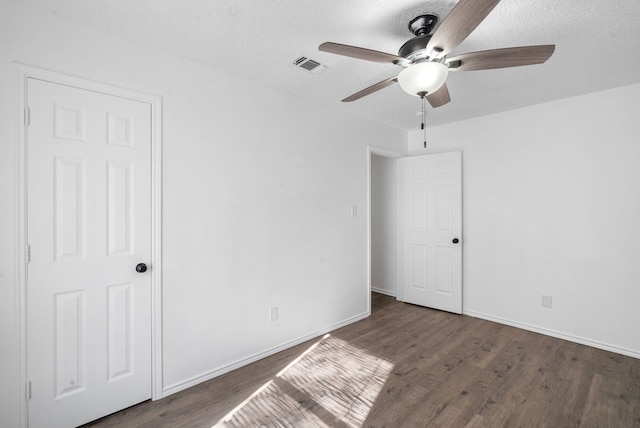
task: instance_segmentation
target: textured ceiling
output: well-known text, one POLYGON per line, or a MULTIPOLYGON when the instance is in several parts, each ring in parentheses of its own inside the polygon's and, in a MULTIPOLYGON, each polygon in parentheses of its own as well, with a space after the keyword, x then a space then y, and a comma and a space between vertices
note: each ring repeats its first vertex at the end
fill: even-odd
MULTIPOLYGON (((401 70, 397 66, 375 63, 318 52, 318 44, 328 41, 354 45, 395 54, 401 45, 413 35, 407 30, 408 21, 419 14, 432 13, 443 19, 457 0, 416 1, 412 0, 351 0, 347 1, 271 0, 24 0, 56 16, 97 27, 133 41, 165 50, 294 94, 406 130, 418 129, 420 102, 418 98, 407 95, 396 84, 353 103, 340 103, 341 99, 372 84, 397 74, 401 70), (326 65, 327 69, 317 74, 292 66, 292 60, 304 55, 326 65)), ((430 126, 446 123, 589 92, 640 82, 640 0, 502 0, 498 6, 451 55, 472 51, 524 45, 556 44, 556 52, 545 64, 507 69, 450 73, 447 83, 452 97, 451 103, 436 109, 429 107, 427 121, 430 126)))

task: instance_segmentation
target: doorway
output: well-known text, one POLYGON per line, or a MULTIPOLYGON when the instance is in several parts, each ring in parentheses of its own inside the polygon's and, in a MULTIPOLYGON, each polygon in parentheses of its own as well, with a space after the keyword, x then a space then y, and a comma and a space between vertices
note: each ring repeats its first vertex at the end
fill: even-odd
POLYGON ((371 244, 371 291, 396 297, 397 293, 397 218, 397 188, 398 184, 397 159, 373 153, 371 153, 371 194, 370 198, 371 224, 370 236, 371 244))
MULTIPOLYGON (((394 152, 369 146, 367 154, 368 160, 368 260, 369 288, 370 292, 397 297, 397 229, 398 179, 397 160, 402 157, 401 153, 394 152)), ((375 310, 375 302, 371 302, 371 310, 375 310)))
POLYGON ((461 173, 461 152, 437 153, 427 155, 404 157, 400 154, 378 149, 368 148, 368 186, 369 213, 368 246, 369 291, 393 296, 402 301, 457 313, 462 312, 462 298, 461 173))

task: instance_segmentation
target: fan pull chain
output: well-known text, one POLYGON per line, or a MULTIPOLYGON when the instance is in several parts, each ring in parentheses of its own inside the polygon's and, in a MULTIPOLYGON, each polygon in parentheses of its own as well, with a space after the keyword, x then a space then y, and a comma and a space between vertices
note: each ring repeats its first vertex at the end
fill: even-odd
POLYGON ((422 104, 422 120, 421 129, 423 130, 424 140, 424 148, 427 148, 426 133, 426 100, 425 96, 421 96, 422 104))

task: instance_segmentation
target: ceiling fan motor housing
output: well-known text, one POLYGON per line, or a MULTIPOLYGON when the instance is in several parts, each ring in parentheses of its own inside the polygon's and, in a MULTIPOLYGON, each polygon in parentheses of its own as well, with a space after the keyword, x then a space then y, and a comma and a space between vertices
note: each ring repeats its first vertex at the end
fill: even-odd
POLYGON ((425 50, 428 43, 431 38, 431 35, 421 35, 413 38, 408 41, 400 48, 398 52, 398 56, 407 58, 414 53, 423 50, 425 50))
POLYGON ((416 17, 409 22, 408 28, 415 36, 403 45, 398 52, 398 56, 407 58, 415 52, 425 49, 431 37, 431 33, 438 21, 438 16, 430 14, 424 14, 416 17))

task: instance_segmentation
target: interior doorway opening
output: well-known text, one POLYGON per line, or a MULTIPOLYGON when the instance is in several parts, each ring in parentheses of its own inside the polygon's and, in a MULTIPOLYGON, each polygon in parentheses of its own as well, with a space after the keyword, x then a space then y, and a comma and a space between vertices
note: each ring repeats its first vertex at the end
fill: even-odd
MULTIPOLYGON (((369 293, 378 293, 394 297, 397 297, 398 277, 398 184, 398 170, 397 159, 403 157, 401 153, 369 147, 368 152, 368 264, 369 293)), ((376 309, 375 303, 372 299, 370 306, 371 312, 376 309)))

